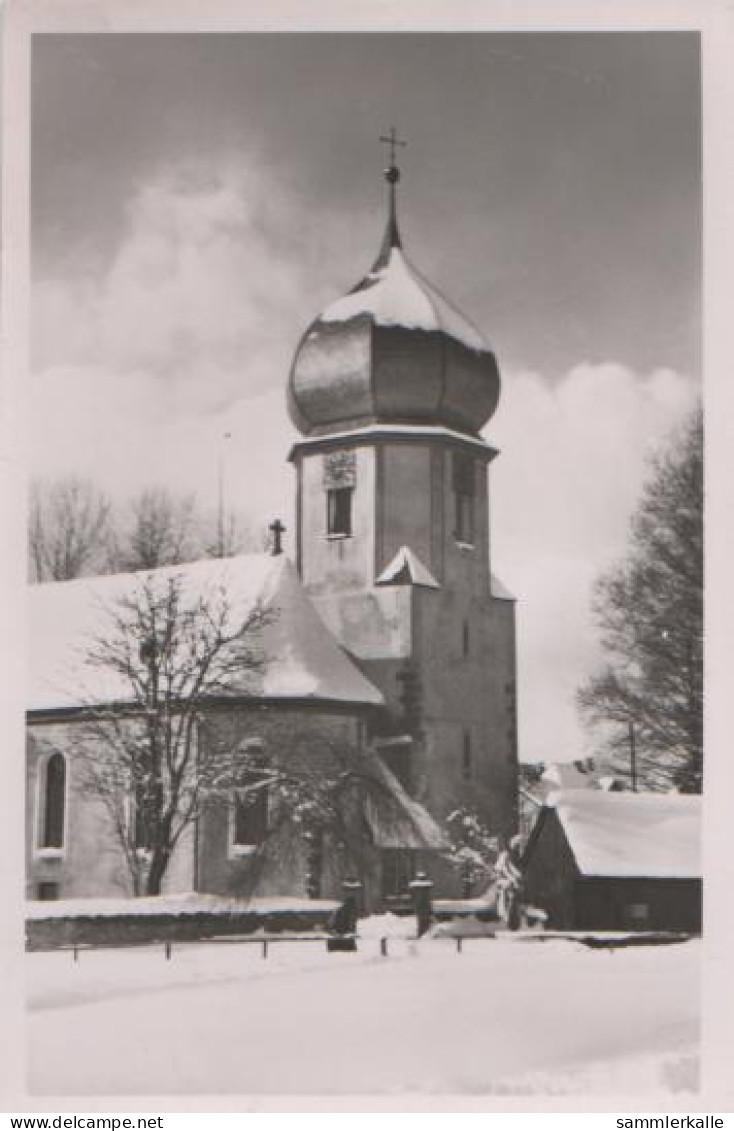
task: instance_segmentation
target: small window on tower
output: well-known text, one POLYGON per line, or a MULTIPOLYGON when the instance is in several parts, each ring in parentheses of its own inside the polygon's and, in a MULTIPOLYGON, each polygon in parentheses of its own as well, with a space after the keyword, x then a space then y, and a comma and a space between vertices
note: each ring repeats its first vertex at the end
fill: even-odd
POLYGON ((470 628, 468 619, 464 619, 462 630, 462 654, 465 659, 469 656, 470 648, 470 628))
POLYGON ((332 536, 347 537, 352 535, 352 499, 353 489, 349 487, 340 487, 327 490, 327 535, 332 536))
POLYGON ((54 901, 59 899, 60 886, 58 882, 52 881, 42 881, 37 884, 36 895, 37 900, 42 901, 54 901))
POLYGON ((453 461, 453 479, 455 502, 455 529, 454 534, 457 541, 469 545, 473 545, 475 538, 475 462, 473 458, 463 454, 455 453, 453 461))
POLYGON ((462 764, 462 775, 465 780, 470 779, 472 774, 472 762, 471 735, 468 730, 464 730, 463 735, 462 764))

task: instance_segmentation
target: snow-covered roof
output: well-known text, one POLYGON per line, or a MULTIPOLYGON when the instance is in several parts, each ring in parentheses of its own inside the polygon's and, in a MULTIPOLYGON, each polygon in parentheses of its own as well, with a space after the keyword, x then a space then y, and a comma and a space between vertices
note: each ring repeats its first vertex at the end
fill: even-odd
POLYGON ((496 599, 515 601, 515 597, 499 578, 496 574, 492 573, 490 579, 490 586, 491 596, 496 599))
POLYGON ((461 442, 465 446, 472 448, 485 454, 489 462, 499 454, 498 449, 493 447, 480 437, 475 437, 442 425, 414 424, 406 423, 394 424, 382 423, 356 427, 299 439, 290 452, 289 458, 292 459, 296 450, 311 447, 317 447, 343 440, 355 441, 361 438, 369 439, 385 436, 390 437, 444 439, 461 442))
POLYGON ((701 797, 693 795, 595 791, 582 789, 559 791, 548 798, 546 805, 555 809, 581 874, 586 876, 656 878, 699 878, 701 874, 701 797))
POLYGON ((88 664, 89 647, 111 633, 111 618, 122 599, 139 593, 146 579, 164 585, 173 577, 180 578, 183 603, 226 599, 229 625, 243 624, 257 607, 269 614, 252 645, 263 660, 254 670, 247 670, 232 689, 240 695, 261 697, 319 699, 364 705, 382 704, 382 693, 365 678, 333 638, 312 605, 291 563, 282 555, 252 554, 226 559, 214 559, 142 573, 112 575, 29 587, 29 711, 71 708, 90 703, 131 702, 133 697, 129 681, 109 670, 88 664))
POLYGON ((31 920, 86 917, 103 918, 122 916, 148 917, 159 915, 184 916, 205 914, 226 917, 239 914, 265 915, 270 914, 297 914, 304 911, 331 912, 339 906, 338 900, 323 900, 285 895, 281 896, 238 898, 195 892, 184 892, 157 896, 127 897, 78 898, 49 901, 26 901, 25 916, 31 920))
POLYGON ((541 780, 549 788, 549 792, 553 790, 571 790, 593 788, 600 788, 599 780, 591 767, 587 767, 583 762, 573 761, 552 763, 546 767, 541 776, 541 780))
POLYGON ((439 584, 430 571, 410 548, 402 545, 391 561, 380 574, 377 579, 377 584, 405 584, 418 585, 433 588, 440 588, 439 584))
POLYGON ((429 284, 408 261, 400 247, 392 246, 384 262, 379 262, 352 292, 332 303, 320 316, 322 322, 344 322, 361 315, 370 316, 376 325, 443 332, 474 351, 488 351, 490 347, 478 329, 429 284))
POLYGON ((445 850, 449 847, 449 841, 435 820, 422 805, 407 793, 397 778, 377 755, 370 762, 373 773, 382 787, 382 791, 372 791, 364 800, 364 814, 376 845, 381 848, 395 848, 445 850))

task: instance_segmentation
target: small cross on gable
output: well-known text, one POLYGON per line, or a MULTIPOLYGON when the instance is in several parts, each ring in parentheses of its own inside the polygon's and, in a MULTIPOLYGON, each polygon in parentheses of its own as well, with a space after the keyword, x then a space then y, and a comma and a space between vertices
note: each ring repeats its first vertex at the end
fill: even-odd
POLYGON ((278 517, 268 527, 273 536, 273 543, 271 552, 274 557, 283 553, 282 540, 282 536, 285 532, 286 528, 278 517))

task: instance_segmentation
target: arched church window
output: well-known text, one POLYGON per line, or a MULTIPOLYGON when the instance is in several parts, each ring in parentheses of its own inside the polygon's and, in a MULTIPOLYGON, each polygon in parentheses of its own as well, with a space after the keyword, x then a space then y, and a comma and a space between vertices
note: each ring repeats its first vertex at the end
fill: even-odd
POLYGON ((267 832, 268 802, 268 789, 262 776, 253 773, 248 775, 246 783, 235 791, 233 801, 232 844, 233 849, 254 847, 264 842, 267 832))
POLYGON ((45 849, 62 849, 64 845, 64 836, 66 789, 66 766, 64 756, 57 752, 49 757, 45 764, 42 783, 40 811, 41 824, 39 842, 39 847, 45 849))

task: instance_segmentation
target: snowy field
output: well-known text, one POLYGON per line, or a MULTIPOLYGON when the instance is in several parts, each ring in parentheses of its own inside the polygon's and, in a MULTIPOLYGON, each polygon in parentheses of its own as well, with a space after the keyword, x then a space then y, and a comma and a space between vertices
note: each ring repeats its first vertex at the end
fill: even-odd
POLYGON ((388 958, 380 955, 380 925, 366 923, 359 953, 326 953, 324 942, 275 943, 264 960, 260 944, 211 943, 175 945, 169 962, 162 946, 81 952, 77 963, 69 951, 27 954, 30 1043, 30 1090, 37 1094, 223 1094, 435 1093, 472 1094, 686 1092, 698 1087, 699 942, 594 951, 566 939, 534 941, 517 936, 465 940, 460 954, 452 939, 390 937, 388 958))

